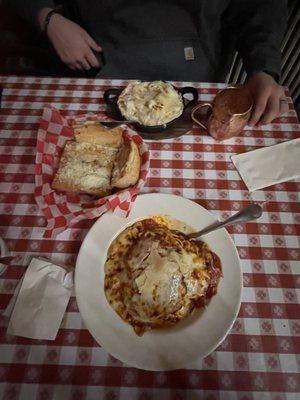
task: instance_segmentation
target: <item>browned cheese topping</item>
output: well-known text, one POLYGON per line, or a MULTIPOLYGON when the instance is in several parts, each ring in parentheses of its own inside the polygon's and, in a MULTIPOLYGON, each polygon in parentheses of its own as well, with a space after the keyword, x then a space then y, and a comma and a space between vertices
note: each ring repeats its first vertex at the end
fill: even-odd
POLYGON ((131 324, 138 335, 142 335, 145 331, 157 328, 168 327, 189 315, 195 308, 204 306, 216 292, 218 283, 222 273, 219 257, 210 250, 207 244, 201 241, 189 240, 185 234, 173 229, 177 225, 168 217, 154 216, 135 223, 126 229, 114 240, 109 249, 105 269, 105 291, 107 299, 111 305, 123 320, 131 324))

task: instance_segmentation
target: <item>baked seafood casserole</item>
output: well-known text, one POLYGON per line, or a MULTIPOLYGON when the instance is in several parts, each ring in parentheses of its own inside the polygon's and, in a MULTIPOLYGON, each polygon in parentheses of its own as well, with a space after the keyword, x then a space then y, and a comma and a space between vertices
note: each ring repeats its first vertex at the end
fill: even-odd
POLYGON ((135 122, 145 126, 154 126, 166 124, 178 117, 183 113, 184 106, 182 94, 170 84, 162 81, 145 82, 133 81, 123 90, 118 99, 118 106, 121 113, 127 120, 135 122))

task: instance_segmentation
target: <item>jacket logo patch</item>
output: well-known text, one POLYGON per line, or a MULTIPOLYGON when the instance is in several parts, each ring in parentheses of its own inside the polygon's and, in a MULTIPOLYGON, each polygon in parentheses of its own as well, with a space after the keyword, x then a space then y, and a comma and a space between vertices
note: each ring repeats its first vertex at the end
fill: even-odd
POLYGON ((184 53, 185 59, 186 61, 190 61, 195 60, 194 50, 193 47, 185 47, 184 49, 184 53))

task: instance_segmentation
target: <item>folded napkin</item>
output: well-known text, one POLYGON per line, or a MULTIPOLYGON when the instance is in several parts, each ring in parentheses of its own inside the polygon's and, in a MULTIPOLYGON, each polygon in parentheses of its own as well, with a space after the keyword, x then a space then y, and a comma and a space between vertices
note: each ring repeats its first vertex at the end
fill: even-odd
POLYGON ((54 340, 58 331, 70 297, 73 285, 73 271, 69 271, 44 259, 33 258, 28 267, 22 281, 18 285, 14 296, 8 306, 4 315, 11 316, 7 330, 8 334, 36 339, 54 340))
POLYGON ((279 183, 288 181, 294 179, 300 178, 300 138, 284 142, 279 144, 240 154, 231 156, 231 159, 249 190, 251 192, 279 183))

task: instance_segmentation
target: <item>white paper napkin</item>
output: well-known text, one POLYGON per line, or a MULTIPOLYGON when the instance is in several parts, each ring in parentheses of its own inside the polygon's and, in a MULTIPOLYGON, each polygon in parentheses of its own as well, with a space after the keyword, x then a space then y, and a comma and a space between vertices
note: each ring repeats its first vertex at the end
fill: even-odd
POLYGON ((294 179, 300 178, 300 138, 292 140, 275 145, 258 149, 256 150, 241 154, 231 156, 231 159, 238 171, 250 192, 270 186, 279 183, 288 181, 294 179))
POLYGON ((26 271, 22 281, 16 288, 16 294, 20 284, 21 286, 18 294, 13 297, 6 310, 5 314, 8 315, 11 311, 11 315, 7 331, 8 334, 36 339, 54 340, 58 331, 70 297, 73 285, 73 271, 69 271, 46 260, 33 258, 26 271))

